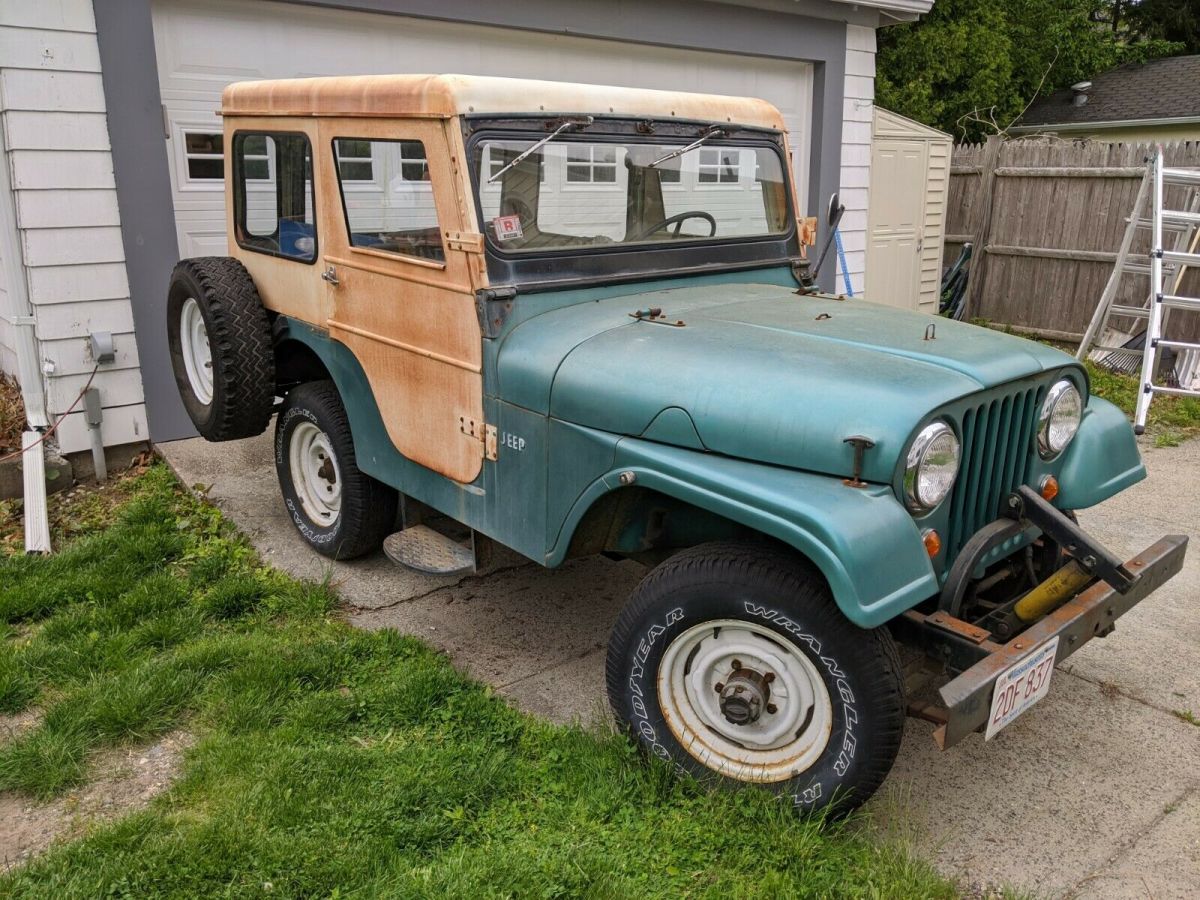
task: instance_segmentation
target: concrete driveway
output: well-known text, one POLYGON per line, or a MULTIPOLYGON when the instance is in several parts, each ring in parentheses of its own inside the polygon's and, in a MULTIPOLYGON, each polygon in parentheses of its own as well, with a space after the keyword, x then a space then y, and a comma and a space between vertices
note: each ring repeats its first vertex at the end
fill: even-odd
MULTIPOLYGON (((1050 696, 988 744, 976 735, 945 754, 936 750, 927 723, 911 719, 896 767, 872 807, 880 825, 900 832, 944 871, 974 885, 1006 884, 1048 897, 1200 897, 1200 727, 1182 720, 1175 711, 1200 713, 1200 546, 1193 546, 1182 574, 1120 621, 1114 635, 1089 644, 1056 672, 1050 696)), ((617 611, 645 570, 632 563, 589 558, 551 572, 513 556, 498 558, 489 572, 475 578, 430 578, 397 568, 380 556, 357 562, 332 564, 308 550, 285 518, 272 466, 270 437, 214 446, 197 439, 160 447, 185 484, 208 486, 208 496, 248 535, 268 562, 299 577, 317 578, 329 573, 353 611, 351 622, 365 628, 393 627, 422 637, 448 652, 460 667, 497 688, 527 711, 560 721, 608 721, 603 682, 604 646, 617 611)), ((1143 448, 1151 478, 1099 508, 1081 513, 1081 524, 1125 559, 1166 533, 1200 533, 1200 439, 1175 448, 1143 448)))

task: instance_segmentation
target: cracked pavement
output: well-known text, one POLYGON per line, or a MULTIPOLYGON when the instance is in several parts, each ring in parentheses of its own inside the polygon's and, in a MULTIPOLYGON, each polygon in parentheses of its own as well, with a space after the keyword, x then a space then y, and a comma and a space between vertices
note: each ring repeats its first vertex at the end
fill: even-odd
MULTIPOLYGON (((1091 642, 1056 670, 1048 697, 986 744, 977 734, 945 754, 935 749, 930 724, 910 718, 897 764, 879 796, 868 805, 880 827, 901 835, 945 872, 972 886, 1008 885, 1041 896, 1079 898, 1200 897, 1200 728, 1180 717, 1187 711, 1200 715, 1200 548, 1191 547, 1182 573, 1120 620, 1113 636, 1091 642)), ((267 562, 301 578, 331 577, 357 626, 370 629, 390 627, 421 637, 448 653, 456 664, 531 713, 561 722, 608 722, 603 676, 605 643, 621 604, 645 571, 638 564, 596 558, 573 561, 552 572, 503 550, 481 576, 436 578, 397 568, 380 554, 351 563, 332 563, 310 551, 293 529, 279 500, 269 436, 215 446, 196 439, 159 446, 186 485, 199 486, 248 535, 267 562)), ((1151 478, 1080 516, 1081 525, 1125 559, 1166 533, 1196 534, 1200 518, 1200 439, 1172 448, 1142 447, 1151 478)))

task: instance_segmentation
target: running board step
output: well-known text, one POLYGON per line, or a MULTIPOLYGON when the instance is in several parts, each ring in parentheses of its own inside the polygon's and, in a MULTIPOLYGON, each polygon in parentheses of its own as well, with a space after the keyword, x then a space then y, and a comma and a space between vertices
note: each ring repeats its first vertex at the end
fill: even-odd
POLYGON ((382 545, 386 556, 396 564, 428 574, 443 575, 469 574, 476 571, 476 556, 472 544, 461 544, 425 525, 415 525, 387 536, 382 545))

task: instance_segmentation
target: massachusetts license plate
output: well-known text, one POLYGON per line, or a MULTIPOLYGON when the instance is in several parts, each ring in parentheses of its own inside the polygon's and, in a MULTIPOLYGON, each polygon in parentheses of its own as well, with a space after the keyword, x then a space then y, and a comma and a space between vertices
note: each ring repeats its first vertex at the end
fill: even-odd
POLYGON ((1004 672, 996 681, 992 700, 991 711, 984 739, 989 740, 998 732, 1040 700, 1048 693, 1055 662, 1059 638, 1056 636, 1036 649, 1004 672))

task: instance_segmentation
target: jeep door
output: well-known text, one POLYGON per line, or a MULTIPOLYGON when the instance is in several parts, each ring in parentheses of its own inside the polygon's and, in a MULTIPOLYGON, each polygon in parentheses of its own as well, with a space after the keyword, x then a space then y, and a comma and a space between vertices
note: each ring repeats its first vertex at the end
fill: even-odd
POLYGON ((329 334, 352 350, 365 373, 392 443, 405 457, 458 482, 471 482, 482 467, 483 442, 471 434, 475 422, 482 429, 481 337, 474 302, 471 261, 458 232, 460 213, 444 122, 433 119, 330 118, 319 123, 322 154, 334 176, 320 179, 320 197, 327 216, 321 263, 330 299, 329 334))

